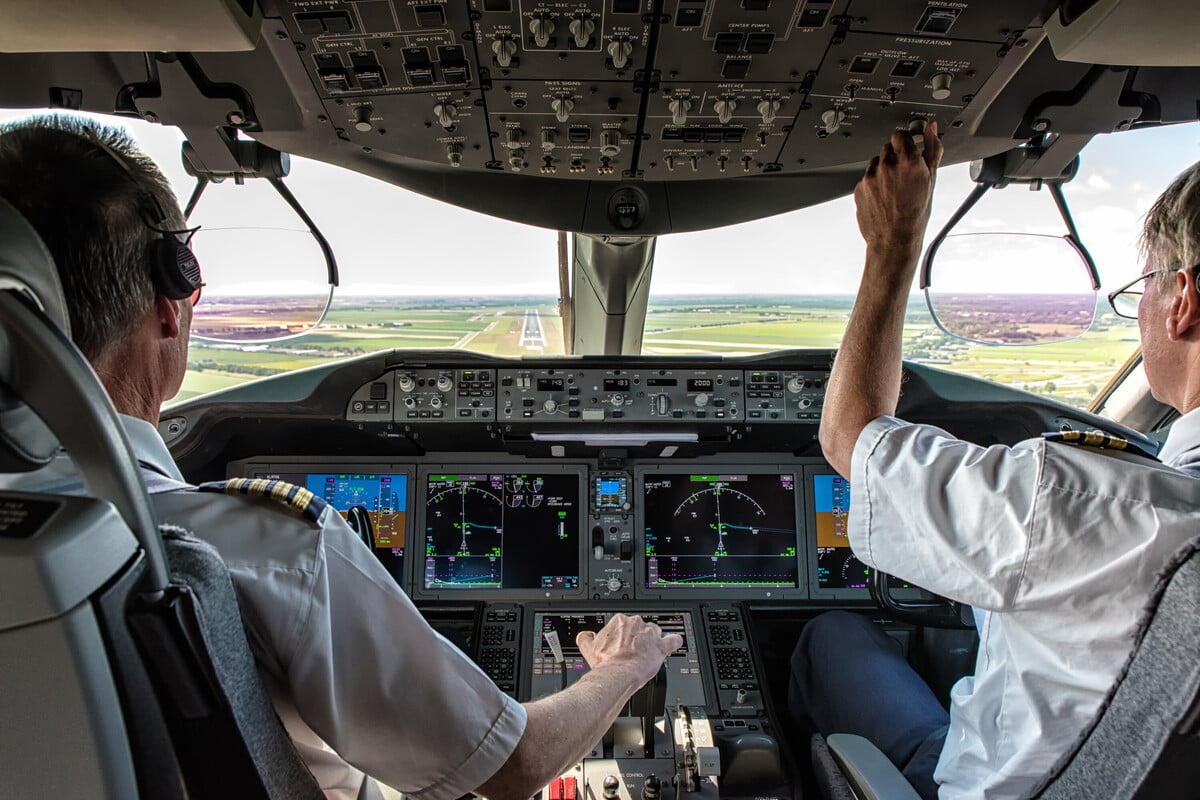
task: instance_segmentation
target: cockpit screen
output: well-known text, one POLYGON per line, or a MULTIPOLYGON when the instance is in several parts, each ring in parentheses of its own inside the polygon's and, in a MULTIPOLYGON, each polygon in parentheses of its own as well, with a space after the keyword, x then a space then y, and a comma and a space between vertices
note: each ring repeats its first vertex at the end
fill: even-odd
POLYGON ((819 589, 866 588, 866 566, 854 556, 850 549, 847 533, 847 522, 850 503, 850 483, 838 475, 813 475, 814 501, 816 525, 817 579, 819 589))
POLYGON ((645 477, 642 502, 645 522, 645 576, 647 588, 718 587, 798 587, 796 479, 792 473, 709 475, 647 473, 645 477))
POLYGON ((488 474, 430 474, 426 486, 426 526, 424 583, 425 589, 522 589, 575 590, 580 586, 580 481, 576 474, 488 474))
POLYGON ((375 554, 398 582, 403 582, 403 561, 406 528, 407 474, 345 473, 280 473, 276 474, 259 474, 255 476, 280 480, 304 487, 332 506, 345 518, 349 518, 354 507, 364 511, 371 524, 371 544, 375 554))

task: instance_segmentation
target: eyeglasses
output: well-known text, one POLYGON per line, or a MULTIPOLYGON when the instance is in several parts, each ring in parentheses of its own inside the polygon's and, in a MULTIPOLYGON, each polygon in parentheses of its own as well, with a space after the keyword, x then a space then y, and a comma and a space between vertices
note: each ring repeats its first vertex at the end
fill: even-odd
MULTIPOLYGON (((1163 273, 1179 271, 1182 267, 1182 262, 1177 261, 1165 267, 1142 274, 1125 285, 1107 295, 1108 302, 1116 315, 1123 318, 1136 320, 1138 316, 1138 308, 1143 294, 1141 290, 1142 282, 1146 279, 1163 273), (1135 286, 1140 288, 1134 290, 1135 286)), ((1190 269, 1196 269, 1200 264, 1197 264, 1190 269)))

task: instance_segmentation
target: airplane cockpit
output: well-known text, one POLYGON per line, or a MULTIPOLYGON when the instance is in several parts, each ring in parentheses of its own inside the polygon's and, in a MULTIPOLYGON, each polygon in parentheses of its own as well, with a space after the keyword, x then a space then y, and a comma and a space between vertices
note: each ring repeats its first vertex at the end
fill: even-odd
POLYGON ((737 298, 710 296, 655 308, 655 260, 670 237, 760 221, 846 197, 893 130, 921 136, 937 120, 948 166, 972 163, 931 233, 913 308, 921 321, 919 356, 908 351, 898 415, 982 445, 1010 445, 1046 431, 1104 431, 1154 451, 1171 416, 1138 379, 1135 330, 1109 318, 1099 286, 1119 281, 1089 242, 1072 184, 1092 140, 1187 130, 1190 160, 1169 165, 1172 174, 1195 160, 1200 13, 1192 3, 1145 0, 438 0, 185 0, 147 4, 45 0, 0 3, 0 109, 84 112, 178 131, 173 164, 188 214, 246 217, 254 208, 218 209, 217 193, 259 189, 279 201, 310 250, 301 256, 270 238, 195 241, 208 281, 193 326, 194 375, 226 376, 164 406, 157 428, 189 484, 240 478, 293 483, 338 509, 428 621, 517 701, 539 699, 574 683, 587 667, 574 638, 619 613, 637 614, 684 639, 664 670, 590 754, 541 791, 540 800, 820 797, 807 748, 787 719, 788 658, 805 621, 834 608, 867 615, 895 639, 941 699, 973 665, 977 640, 970 610, 861 564, 845 536, 852 486, 825 461, 817 438, 833 358, 851 301, 773 302, 778 286, 749 267, 770 260, 793 264, 800 278, 861 268, 854 242, 833 242, 815 262, 804 255, 823 231, 793 225, 784 252, 742 238, 719 255, 740 292, 768 299, 725 319, 737 298), (454 273, 454 257, 490 264, 496 284, 544 273, 558 297, 442 309, 410 302, 419 322, 385 321, 395 297, 362 291, 340 318, 336 298, 359 278, 333 227, 360 214, 388 221, 378 257, 402 295, 407 271, 454 273), (288 182, 291 158, 355 173, 440 203, 558 234, 555 263, 492 247, 465 226, 453 240, 418 245, 423 218, 379 208, 376 196, 312 198, 288 182), (953 229, 985 193, 1045 201, 1035 242, 970 243, 953 229), (1077 377, 1068 354, 1045 376, 1030 379, 1036 339, 1066 340, 1102 325, 1109 336, 1097 376, 1077 377), (1008 366, 983 354, 974 373, 953 370, 969 347, 1021 351, 1008 366), (292 367, 256 374, 252 356, 264 352, 292 367), (820 336, 780 345, 802 322, 822 328, 820 336), (1069 280, 1036 294, 1057 259, 1069 280), (301 262, 311 266, 307 288, 291 290, 301 262), (989 268, 1010 243, 1011 272, 989 268), (307 362, 306 336, 328 352, 307 362))

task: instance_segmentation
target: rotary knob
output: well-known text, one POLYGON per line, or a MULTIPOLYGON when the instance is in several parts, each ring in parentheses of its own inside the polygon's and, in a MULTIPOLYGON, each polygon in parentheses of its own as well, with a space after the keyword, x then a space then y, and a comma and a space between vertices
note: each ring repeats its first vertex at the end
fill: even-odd
POLYGON ((497 65, 502 68, 506 68, 510 66, 512 58, 516 53, 518 48, 517 44, 512 37, 505 35, 497 37, 492 43, 492 49, 495 56, 497 65))
POLYGON ((601 134, 600 153, 610 158, 616 157, 620 152, 620 131, 613 129, 606 129, 601 134))
POLYGON ((411 392, 415 387, 415 380, 410 374, 402 374, 398 380, 398 387, 401 392, 411 392))
POLYGON ((820 117, 824 131, 829 135, 837 131, 844 120, 846 115, 844 110, 836 108, 831 108, 822 113, 820 117))
POLYGON ((506 135, 506 139, 504 145, 508 150, 515 150, 523 147, 525 132, 520 128, 508 128, 506 135))
POLYGON ((953 81, 953 74, 946 72, 940 72, 933 75, 930 80, 931 92, 933 99, 938 100, 947 100, 951 95, 951 88, 953 81))
POLYGON ((727 124, 732 120, 734 112, 737 106, 737 102, 731 97, 726 96, 715 101, 714 106, 714 110, 721 124, 727 124))
POLYGON ((677 126, 681 126, 687 123, 687 116, 692 107, 692 102, 690 98, 684 97, 677 97, 669 100, 668 107, 672 114, 672 123, 677 126))
POLYGON ((450 375, 441 374, 436 381, 436 386, 439 391, 446 392, 453 388, 453 380, 450 375))
POLYGON ((617 37, 607 46, 607 52, 611 58, 613 67, 618 70, 624 69, 632 52, 633 46, 632 41, 626 37, 617 37))
POLYGON ((760 115, 763 124, 770 124, 775 121, 778 112, 781 106, 780 100, 772 98, 770 99, 764 99, 757 104, 757 110, 760 115))
POLYGON ((813 405, 813 399, 806 397, 799 399, 798 404, 799 409, 807 409, 813 405))
POLYGON ((455 142, 447 145, 446 152, 447 160, 452 167, 460 167, 462 162, 463 146, 461 143, 455 142))
POLYGON ((457 110, 453 104, 449 102, 438 102, 433 108, 433 113, 439 125, 446 130, 450 130, 454 128, 457 115, 457 110))
POLYGON ((567 122, 575 105, 574 101, 565 95, 561 95, 552 100, 551 105, 552 109, 555 113, 556 118, 558 122, 567 122))
POLYGON ((799 377, 793 377, 788 380, 787 387, 787 391, 794 394, 800 392, 804 387, 804 380, 799 377))
POLYGON ((602 783, 602 793, 605 800, 615 800, 619 796, 620 780, 614 775, 609 774, 604 777, 602 783))
POLYGON ((707 393, 699 393, 694 397, 694 402, 697 407, 703 407, 707 405, 709 401, 710 397, 707 393))
POLYGON ((549 44, 550 38, 553 33, 555 26, 551 17, 546 14, 538 14, 531 19, 530 24, 530 30, 533 35, 535 43, 539 48, 546 48, 549 44))
POLYGON ((438 409, 442 407, 443 401, 441 397, 437 395, 435 395, 430 398, 429 403, 431 408, 438 409))
POLYGON ((373 128, 371 121, 373 110, 370 105, 358 106, 354 111, 355 120, 354 127, 359 132, 370 132, 373 128))
POLYGON ((610 402, 612 406, 617 407, 623 406, 625 402, 625 396, 620 393, 616 393, 610 398, 610 402))
POLYGON ((607 580, 606 586, 609 592, 618 592, 623 586, 623 582, 617 577, 612 577, 607 580))
POLYGON ((571 21, 568 26, 568 30, 573 36, 575 47, 579 49, 584 49, 588 47, 590 42, 591 37, 595 30, 595 24, 590 15, 586 14, 582 14, 571 21))
POLYGON ((404 405, 410 409, 415 408, 417 404, 416 399, 410 396, 404 399, 404 405))
POLYGON ((558 402, 551 398, 544 401, 543 408, 545 412, 551 414, 556 413, 558 406, 558 402))

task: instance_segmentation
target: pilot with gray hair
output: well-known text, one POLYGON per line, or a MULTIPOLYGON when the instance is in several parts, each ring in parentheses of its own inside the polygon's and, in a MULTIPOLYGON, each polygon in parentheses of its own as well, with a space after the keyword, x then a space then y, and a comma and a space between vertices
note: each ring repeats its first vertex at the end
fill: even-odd
POLYGON ((980 641, 974 674, 954 684, 948 713, 904 658, 897 644, 863 616, 833 611, 806 624, 793 655, 789 703, 794 719, 821 732, 863 735, 881 749, 925 799, 1029 797, 1095 718, 1125 664, 1158 573, 1178 548, 1195 536, 1200 444, 1200 166, 1193 165, 1169 186, 1146 215, 1141 241, 1144 264, 1138 277, 1108 297, 1116 313, 1138 320, 1145 373, 1154 397, 1180 412, 1157 459, 1135 453, 1110 437, 1090 437, 1107 447, 1078 446, 1053 433, 1009 447, 975 445, 932 426, 911 424, 895 417, 902 380, 901 345, 905 310, 922 245, 942 146, 932 124, 920 149, 908 133, 895 133, 855 187, 858 223, 867 245, 864 276, 830 379, 819 435, 826 459, 850 484, 848 540, 856 556, 870 566, 974 608, 980 641))
MULTIPOLYGON (((122 131, 73 116, 43 116, 0 126, 0 196, 22 213, 49 247, 63 285, 74 341, 93 367, 117 409, 163 521, 183 526, 216 548, 229 567, 250 645, 277 713, 329 799, 379 796, 373 778, 422 800, 452 800, 474 790, 491 798, 527 798, 590 751, 634 692, 656 673, 667 655, 682 646, 682 639, 636 617, 617 615, 599 633, 582 632, 576 642, 591 669, 565 691, 524 705, 505 695, 473 662, 429 626, 394 580, 331 505, 308 520, 265 498, 192 493, 156 429, 161 404, 179 391, 186 369, 192 310, 203 288, 196 260, 179 251, 189 235, 177 201, 161 171, 122 131)), ((48 469, 8 484, 15 488, 69 487, 74 475, 65 458, 48 469)))

